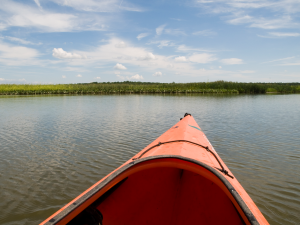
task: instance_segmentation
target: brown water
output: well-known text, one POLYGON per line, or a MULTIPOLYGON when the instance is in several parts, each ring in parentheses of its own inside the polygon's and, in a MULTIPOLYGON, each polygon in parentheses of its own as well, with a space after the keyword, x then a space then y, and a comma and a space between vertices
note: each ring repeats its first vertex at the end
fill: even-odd
POLYGON ((222 158, 250 195, 271 224, 300 224, 300 95, 103 95, 98 96, 0 96, 0 224, 38 224, 104 176, 123 163, 175 124, 185 112, 191 113, 222 158))

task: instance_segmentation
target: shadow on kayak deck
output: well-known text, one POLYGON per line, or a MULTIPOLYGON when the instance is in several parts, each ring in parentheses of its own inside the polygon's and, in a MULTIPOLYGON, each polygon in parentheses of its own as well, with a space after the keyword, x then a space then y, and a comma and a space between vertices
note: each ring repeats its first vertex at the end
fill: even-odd
POLYGON ((126 224, 130 225, 151 224, 168 224, 172 225, 193 224, 245 224, 236 208, 228 196, 220 187, 210 180, 196 173, 184 169, 168 167, 158 167, 139 171, 129 176, 118 183, 103 195, 85 210, 67 224, 72 225, 77 225, 81 224, 92 225, 100 224, 107 225, 117 225, 126 224))

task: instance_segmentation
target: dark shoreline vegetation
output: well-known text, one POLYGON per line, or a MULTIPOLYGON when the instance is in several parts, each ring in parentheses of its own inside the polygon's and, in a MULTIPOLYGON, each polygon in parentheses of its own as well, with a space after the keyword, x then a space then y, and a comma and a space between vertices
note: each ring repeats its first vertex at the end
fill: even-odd
POLYGON ((300 93, 300 83, 249 83, 233 82, 221 81, 209 82, 187 83, 163 83, 141 82, 123 81, 125 82, 103 82, 99 83, 95 82, 91 83, 65 84, 0 84, 0 95, 23 95, 46 94, 96 94, 119 93, 216 93, 220 94, 233 93, 237 94, 241 93, 252 94, 277 93, 300 93))

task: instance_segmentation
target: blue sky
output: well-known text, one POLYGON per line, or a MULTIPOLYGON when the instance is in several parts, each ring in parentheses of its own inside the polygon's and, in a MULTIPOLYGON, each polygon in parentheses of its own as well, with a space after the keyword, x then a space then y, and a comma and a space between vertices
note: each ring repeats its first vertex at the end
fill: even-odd
POLYGON ((0 15, 0 83, 55 83, 111 82, 129 80, 151 82, 198 82, 222 80, 244 82, 300 82, 300 0, 188 0, 184 1, 164 0, 159 1, 113 0, 13 0, 1 0, 0 15))

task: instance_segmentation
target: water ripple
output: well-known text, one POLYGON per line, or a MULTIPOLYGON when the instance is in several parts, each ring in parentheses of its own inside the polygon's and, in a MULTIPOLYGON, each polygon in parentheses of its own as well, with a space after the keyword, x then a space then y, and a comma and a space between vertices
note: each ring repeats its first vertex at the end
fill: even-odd
POLYGON ((134 155, 175 124, 185 112, 191 113, 222 158, 264 214, 270 224, 300 224, 300 152, 299 117, 300 95, 155 95, 126 95, 114 96, 105 95, 101 96, 35 96, 19 97, 0 96, 0 200, 0 224, 10 225, 17 224, 36 224, 40 222, 134 155))

